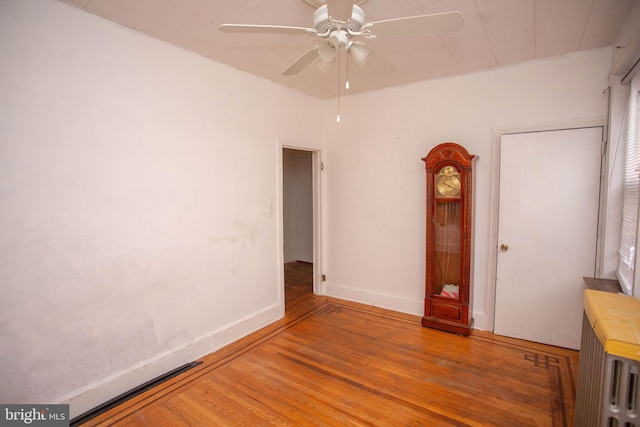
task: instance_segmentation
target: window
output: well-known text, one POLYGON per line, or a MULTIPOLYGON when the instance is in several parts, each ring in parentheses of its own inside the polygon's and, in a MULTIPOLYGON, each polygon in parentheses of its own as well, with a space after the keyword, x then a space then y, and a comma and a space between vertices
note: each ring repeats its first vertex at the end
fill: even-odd
POLYGON ((640 119, 640 75, 636 74, 631 83, 631 88, 624 125, 625 137, 625 156, 622 219, 621 244, 619 253, 618 276, 623 291, 631 296, 634 285, 634 276, 638 238, 638 208, 640 188, 640 132, 638 132, 640 119))

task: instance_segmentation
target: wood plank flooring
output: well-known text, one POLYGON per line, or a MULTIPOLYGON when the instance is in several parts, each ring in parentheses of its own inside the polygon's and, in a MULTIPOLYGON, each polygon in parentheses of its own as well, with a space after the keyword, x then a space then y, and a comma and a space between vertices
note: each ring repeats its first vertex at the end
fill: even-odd
POLYGON ((305 262, 291 262, 284 265, 285 287, 285 305, 286 309, 294 306, 293 300, 299 297, 307 296, 311 296, 313 285, 313 264, 305 262))
POLYGON ((572 426, 578 361, 578 352, 499 336, 474 330, 468 338, 421 327, 419 317, 327 297, 318 297, 311 294, 310 265, 295 263, 286 267, 295 272, 286 276, 286 314, 284 318, 202 359, 201 365, 83 424, 87 426, 260 426, 264 425, 301 426, 572 426))

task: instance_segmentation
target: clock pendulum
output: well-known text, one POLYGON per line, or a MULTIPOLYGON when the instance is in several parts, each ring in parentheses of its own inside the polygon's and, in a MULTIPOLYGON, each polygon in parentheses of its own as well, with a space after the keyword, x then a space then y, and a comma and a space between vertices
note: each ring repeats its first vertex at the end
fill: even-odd
POLYGON ((460 229, 455 225, 459 219, 458 205, 453 203, 446 203, 442 205, 442 221, 438 222, 438 227, 442 227, 442 233, 436 233, 441 235, 441 240, 436 240, 436 259, 440 276, 437 288, 441 294, 446 285, 458 286, 457 280, 450 273, 452 254, 456 256, 459 252, 459 246, 458 242, 460 229))

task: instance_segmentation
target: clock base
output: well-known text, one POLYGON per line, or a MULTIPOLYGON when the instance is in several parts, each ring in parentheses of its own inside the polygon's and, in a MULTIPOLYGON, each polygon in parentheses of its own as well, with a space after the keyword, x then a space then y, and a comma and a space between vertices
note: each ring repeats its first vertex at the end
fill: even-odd
POLYGON ((458 322, 454 322, 433 317, 428 316, 424 316, 422 319, 422 324, 423 326, 456 334, 465 336, 469 336, 472 328, 473 322, 473 318, 471 318, 468 324, 458 322))

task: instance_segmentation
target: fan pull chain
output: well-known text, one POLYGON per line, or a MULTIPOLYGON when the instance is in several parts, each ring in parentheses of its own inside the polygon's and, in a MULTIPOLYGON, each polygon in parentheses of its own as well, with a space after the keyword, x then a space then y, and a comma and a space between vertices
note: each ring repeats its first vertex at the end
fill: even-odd
POLYGON ((337 113, 336 122, 340 124, 340 91, 341 87, 340 82, 340 74, 341 76, 340 69, 340 62, 341 64, 340 52, 338 52, 338 56, 337 60, 338 64, 338 86, 337 107, 337 113))
POLYGON ((350 86, 349 81, 349 57, 347 54, 346 61, 346 78, 345 89, 348 90, 349 90, 350 86))

